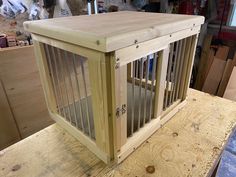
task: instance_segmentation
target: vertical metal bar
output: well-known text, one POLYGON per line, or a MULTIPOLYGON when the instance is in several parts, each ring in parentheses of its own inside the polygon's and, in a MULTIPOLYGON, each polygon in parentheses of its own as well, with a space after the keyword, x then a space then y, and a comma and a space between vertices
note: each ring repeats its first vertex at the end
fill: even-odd
POLYGON ((151 87, 150 92, 151 90, 150 102, 149 117, 149 122, 151 121, 153 109, 152 107, 153 101, 152 96, 153 98, 153 90, 155 78, 156 69, 157 61, 158 54, 156 52, 154 55, 153 61, 152 74, 151 87))
POLYGON ((138 61, 140 61, 139 70, 139 103, 138 118, 138 130, 140 129, 140 125, 141 113, 142 97, 142 85, 143 71, 143 58, 142 58, 138 61))
POLYGON ((49 68, 52 82, 53 86, 53 88, 56 100, 57 106, 57 110, 60 115, 62 115, 59 97, 58 92, 56 86, 55 78, 54 73, 53 66, 52 68, 51 58, 49 52, 48 45, 46 44, 44 44, 44 46, 46 53, 45 51, 46 55, 47 61, 49 68))
MULTIPOLYGON (((66 76, 65 71, 63 66, 64 66, 61 55, 60 49, 56 48, 54 48, 57 52, 58 55, 59 65, 61 69, 61 74, 63 81, 65 89, 64 87, 64 89, 66 96, 67 105, 68 109, 67 108, 68 112, 68 116, 71 124, 72 122, 71 112, 69 100, 68 89, 66 85, 66 76)), ((55 57, 55 52, 53 49, 53 53, 55 57)))
POLYGON ((85 131, 84 128, 83 120, 82 111, 81 98, 79 84, 77 73, 76 67, 76 63, 75 59, 76 57, 74 53, 73 56, 73 60, 72 58, 73 64, 73 68, 75 76, 76 81, 76 85, 78 94, 78 99, 79 99, 78 103, 79 105, 79 109, 81 124, 82 129, 83 133, 85 131))
POLYGON ((85 74, 83 62, 80 58, 82 73, 84 86, 85 90, 86 102, 86 116, 87 114, 86 118, 87 116, 88 129, 89 133, 89 137, 91 137, 91 130, 90 119, 89 115, 88 100, 87 87, 85 78, 85 74))
POLYGON ((131 136, 133 135, 134 127, 134 116, 135 102, 135 69, 136 71, 135 65, 135 61, 133 61, 132 64, 132 108, 131 123, 131 136))
POLYGON ((78 128, 78 124, 77 119, 78 119, 77 110, 75 104, 75 100, 74 91, 72 83, 71 75, 70 74, 69 61, 68 52, 66 51, 64 51, 64 58, 66 69, 66 70, 68 77, 69 83, 71 88, 72 100, 73 98, 72 102, 73 102, 72 104, 74 112, 75 123, 77 128, 78 128))
POLYGON ((65 120, 66 118, 66 112, 64 106, 64 98, 62 93, 63 93, 60 83, 59 74, 58 67, 59 67, 57 63, 57 59, 55 57, 54 48, 50 46, 51 52, 52 52, 52 56, 51 58, 54 62, 56 75, 57 79, 56 79, 58 84, 59 94, 61 98, 62 104, 62 108, 64 116, 65 120))
POLYGON ((178 99, 180 94, 179 95, 180 84, 182 77, 182 70, 183 72, 182 68, 183 70, 184 57, 186 46, 186 38, 185 38, 181 41, 183 41, 181 49, 180 62, 179 66, 178 79, 177 79, 178 81, 176 89, 175 101, 176 100, 178 99))
POLYGON ((143 127, 145 124, 147 113, 147 91, 149 76, 149 70, 150 60, 150 56, 147 56, 146 68, 146 72, 145 75, 146 73, 145 78, 145 87, 144 102, 144 113, 143 117, 144 115, 143 120, 143 127))
POLYGON ((165 110, 170 104, 169 91, 169 83, 171 80, 170 76, 171 77, 172 62, 173 54, 174 47, 172 43, 170 46, 170 51, 168 63, 167 79, 166 87, 165 92, 165 99, 164 106, 165 110))

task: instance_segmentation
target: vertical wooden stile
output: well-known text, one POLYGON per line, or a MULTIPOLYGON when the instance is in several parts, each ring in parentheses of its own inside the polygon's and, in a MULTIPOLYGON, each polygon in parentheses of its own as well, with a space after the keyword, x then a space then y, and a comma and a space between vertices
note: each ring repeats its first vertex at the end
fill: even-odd
POLYGON ((156 84, 155 89, 154 106, 154 118, 158 118, 161 114, 163 109, 164 96, 165 92, 165 88, 166 78, 168 62, 169 54, 169 45, 168 47, 160 52, 161 54, 159 58, 158 59, 158 66, 156 74, 156 84))

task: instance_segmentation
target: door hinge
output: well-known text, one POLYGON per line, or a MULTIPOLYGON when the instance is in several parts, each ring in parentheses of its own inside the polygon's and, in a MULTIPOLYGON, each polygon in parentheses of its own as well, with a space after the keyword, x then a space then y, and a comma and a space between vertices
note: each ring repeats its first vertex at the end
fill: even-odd
POLYGON ((126 113, 127 107, 126 109, 126 104, 124 104, 120 107, 116 108, 116 116, 119 117, 124 114, 126 113))

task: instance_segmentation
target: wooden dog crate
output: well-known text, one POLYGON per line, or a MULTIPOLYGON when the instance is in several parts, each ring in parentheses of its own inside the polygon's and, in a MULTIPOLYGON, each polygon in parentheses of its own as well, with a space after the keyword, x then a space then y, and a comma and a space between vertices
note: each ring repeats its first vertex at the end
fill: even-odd
POLYGON ((180 109, 184 106, 187 91, 189 84, 197 40, 201 25, 204 21, 204 17, 196 16, 136 12, 135 12, 118 12, 113 13, 85 16, 70 17, 36 21, 24 23, 24 28, 32 33, 38 65, 48 107, 51 117, 106 163, 114 162, 119 163, 123 160, 151 135, 167 121, 180 109))

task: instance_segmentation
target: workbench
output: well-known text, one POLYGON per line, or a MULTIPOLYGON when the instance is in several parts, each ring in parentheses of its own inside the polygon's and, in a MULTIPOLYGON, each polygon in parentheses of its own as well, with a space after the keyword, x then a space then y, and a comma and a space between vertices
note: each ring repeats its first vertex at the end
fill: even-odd
POLYGON ((211 176, 219 160, 222 151, 236 123, 236 104, 235 102, 190 89, 188 94, 187 105, 181 110, 168 122, 156 132, 144 143, 119 165, 107 166, 86 148, 80 144, 77 140, 56 124, 52 125, 29 137, 7 148, 0 152, 0 176, 9 177, 7 176, 28 177, 49 177, 61 176, 65 177, 84 176, 113 176, 118 177, 122 176, 141 177, 151 176, 155 177, 200 176, 211 176))

